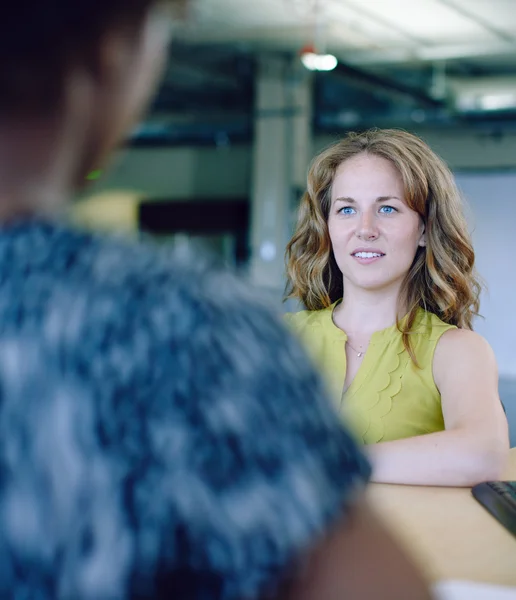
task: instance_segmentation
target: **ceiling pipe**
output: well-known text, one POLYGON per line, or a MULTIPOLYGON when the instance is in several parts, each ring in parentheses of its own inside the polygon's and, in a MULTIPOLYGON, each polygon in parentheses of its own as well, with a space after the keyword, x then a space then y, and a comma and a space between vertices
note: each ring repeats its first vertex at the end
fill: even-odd
POLYGON ((367 88, 373 91, 377 91, 381 90, 390 95, 416 101, 422 106, 430 108, 439 108, 443 106, 444 102, 431 96, 426 90, 408 85, 396 80, 375 74, 341 62, 339 62, 333 73, 338 75, 348 80, 355 81, 363 87, 367 88))

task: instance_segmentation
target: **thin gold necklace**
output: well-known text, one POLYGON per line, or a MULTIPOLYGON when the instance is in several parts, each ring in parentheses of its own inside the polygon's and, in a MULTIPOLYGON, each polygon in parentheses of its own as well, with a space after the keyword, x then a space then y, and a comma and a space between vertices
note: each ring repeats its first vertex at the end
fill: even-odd
MULTIPOLYGON (((359 351, 354 348, 349 341, 348 339, 347 342, 347 343, 350 348, 356 353, 358 358, 362 358, 364 356, 365 352, 365 350, 361 350, 359 351)), ((366 349, 367 351, 367 346, 366 349)))

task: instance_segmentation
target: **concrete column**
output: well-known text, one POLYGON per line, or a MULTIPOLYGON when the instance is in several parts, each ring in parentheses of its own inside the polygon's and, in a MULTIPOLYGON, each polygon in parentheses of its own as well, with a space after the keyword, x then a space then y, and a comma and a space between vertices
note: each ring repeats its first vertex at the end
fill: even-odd
POLYGON ((284 250, 292 231, 292 221, 294 210, 298 203, 300 191, 305 187, 306 172, 312 149, 312 80, 309 73, 302 68, 297 60, 273 57, 262 58, 259 65, 256 89, 256 111, 251 200, 251 249, 250 276, 253 283, 270 291, 279 303, 285 286, 284 267, 284 250))

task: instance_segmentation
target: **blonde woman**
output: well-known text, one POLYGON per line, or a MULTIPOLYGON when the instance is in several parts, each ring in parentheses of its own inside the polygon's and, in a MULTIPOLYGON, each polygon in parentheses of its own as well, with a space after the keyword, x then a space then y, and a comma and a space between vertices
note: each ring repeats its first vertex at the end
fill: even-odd
POLYGON ((300 299, 307 310, 286 317, 322 371, 335 402, 366 447, 373 466, 373 479, 381 482, 430 485, 469 485, 501 476, 508 450, 508 427, 498 393, 497 363, 488 342, 472 330, 473 317, 478 313, 480 286, 474 271, 474 253, 460 199, 452 174, 440 158, 420 139, 402 130, 373 130, 358 134, 352 133, 317 156, 310 167, 307 190, 301 203, 296 231, 287 248, 288 297, 300 299))

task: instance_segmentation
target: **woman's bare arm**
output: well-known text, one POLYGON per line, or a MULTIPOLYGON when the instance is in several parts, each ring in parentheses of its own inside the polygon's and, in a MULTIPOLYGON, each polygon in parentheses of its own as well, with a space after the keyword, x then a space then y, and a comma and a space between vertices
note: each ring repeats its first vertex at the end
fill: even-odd
POLYGON ((488 343, 476 333, 466 330, 450 330, 443 335, 436 348, 433 365, 434 379, 441 394, 445 431, 400 440, 381 443, 365 447, 373 468, 372 481, 388 483, 455 486, 471 486, 482 481, 501 478, 508 456, 509 445, 507 421, 498 395, 498 373, 494 354, 488 343))

